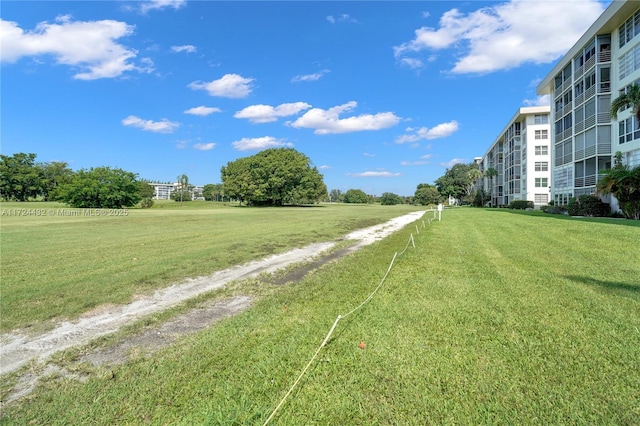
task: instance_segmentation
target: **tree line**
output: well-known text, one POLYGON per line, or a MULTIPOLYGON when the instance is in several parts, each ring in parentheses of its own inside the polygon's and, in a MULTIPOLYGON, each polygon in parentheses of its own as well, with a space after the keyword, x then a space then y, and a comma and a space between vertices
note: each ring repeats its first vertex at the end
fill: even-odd
POLYGON ((153 189, 146 181, 140 180, 136 174, 117 168, 99 167, 73 172, 65 162, 36 162, 36 153, 17 153, 12 156, 0 155, 0 199, 7 201, 27 201, 31 200, 60 201, 78 208, 117 208, 130 207, 140 202, 148 206, 154 194, 153 189))
MULTIPOLYGON (((273 148, 229 162, 220 169, 222 183, 204 185, 201 196, 207 201, 236 201, 255 206, 274 206, 316 203, 322 201, 349 203, 379 203, 384 205, 405 204, 430 205, 438 204, 450 196, 459 199, 469 198, 478 172, 475 164, 458 164, 447 170, 445 175, 435 181, 435 185, 419 183, 413 196, 403 196, 386 191, 379 197, 368 194, 359 189, 350 189, 345 192, 335 189, 328 192, 322 176, 307 156, 291 148, 273 148)), ((98 167, 72 171, 65 162, 37 162, 34 153, 17 153, 12 156, 0 155, 0 198, 6 201, 26 201, 31 200, 60 201, 79 208, 117 208, 130 207, 140 203, 140 207, 150 207, 153 203, 154 191, 148 180, 142 179, 136 174, 118 168, 98 167)), ((178 176, 178 188, 171 193, 171 199, 182 203, 191 200, 191 186, 187 175, 178 176)))

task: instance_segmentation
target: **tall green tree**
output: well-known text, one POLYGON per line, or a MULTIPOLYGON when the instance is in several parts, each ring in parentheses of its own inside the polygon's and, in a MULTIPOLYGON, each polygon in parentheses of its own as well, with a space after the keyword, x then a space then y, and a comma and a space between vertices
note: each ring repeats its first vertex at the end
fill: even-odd
POLYGON ((181 207, 183 205, 183 201, 191 201, 191 197, 189 193, 190 188, 189 187, 189 178, 185 173, 177 177, 178 187, 177 191, 180 191, 174 198, 177 202, 179 199, 181 207), (186 199, 188 196, 188 200, 186 199))
POLYGON ((32 153, 17 153, 12 156, 0 155, 0 192, 2 199, 6 200, 21 201, 27 201, 32 198, 42 195, 45 190, 45 179, 42 169, 35 164, 36 154, 32 153))
POLYGON ((153 198, 155 195, 154 187, 146 180, 138 180, 136 183, 138 190, 138 194, 141 198, 140 203, 140 208, 151 208, 154 204, 153 198))
POLYGON ((81 208, 115 208, 132 207, 141 200, 137 178, 137 174, 117 168, 103 167, 96 167, 88 170, 82 169, 76 172, 70 182, 61 186, 59 190, 63 201, 72 207, 81 208))
POLYGON ((137 183, 138 190, 139 196, 143 199, 151 199, 155 196, 154 187, 150 185, 148 181, 144 180, 138 180, 137 183))
POLYGON ((241 158, 229 163, 221 168, 221 177, 226 195, 252 205, 275 205, 309 203, 317 202, 327 197, 327 189, 317 168, 311 165, 309 158, 303 154, 291 148, 272 148, 260 152, 254 156, 241 158))
POLYGON ((337 189, 332 189, 329 194, 330 201, 333 202, 342 202, 343 200, 343 194, 341 190, 337 189))
POLYGON ((442 201, 442 196, 436 187, 432 185, 424 183, 420 183, 422 184, 418 184, 416 191, 414 195, 413 200, 415 204, 424 205, 431 205, 438 204, 442 201))
POLYGON ((203 190, 202 194, 206 201, 218 201, 224 197, 224 188, 222 184, 206 184, 203 186, 203 190))
POLYGON ((634 82, 633 84, 627 87, 627 90, 612 101, 610 109, 610 114, 613 119, 617 120, 619 111, 629 106, 631 107, 631 114, 636 117, 639 128, 640 126, 640 86, 634 82))
POLYGON ((57 201, 61 199, 58 189, 63 185, 71 182, 74 173, 68 166, 66 162, 53 161, 53 162, 42 163, 37 165, 42 169, 43 183, 43 197, 45 201, 57 201))
POLYGON ((451 196, 459 200, 464 200, 468 202, 478 178, 479 172, 477 164, 473 163, 465 164, 459 163, 446 170, 444 175, 434 181, 436 186, 441 195, 446 197, 451 196))
POLYGON ((192 201, 192 196, 190 192, 186 190, 182 190, 178 189, 171 192, 169 198, 174 201, 179 202, 180 202, 182 206, 184 202, 187 202, 192 201))

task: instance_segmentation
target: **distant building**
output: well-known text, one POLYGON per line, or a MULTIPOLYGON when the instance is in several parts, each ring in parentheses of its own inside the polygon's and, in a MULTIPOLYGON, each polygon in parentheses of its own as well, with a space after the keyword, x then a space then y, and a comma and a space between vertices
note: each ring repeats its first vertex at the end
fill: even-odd
POLYGON ((154 200, 166 200, 170 199, 170 195, 172 191, 178 187, 178 183, 157 183, 152 182, 148 183, 154 188, 154 200))
MULTIPOLYGON (((154 188, 154 200, 169 200, 172 192, 180 188, 180 184, 176 182, 174 183, 161 183, 152 182, 148 183, 154 188)), ((190 186, 190 191, 189 191, 192 200, 202 200, 204 199, 202 195, 203 190, 203 186, 190 186)))
POLYGON ((474 160, 485 175, 482 180, 481 186, 490 197, 489 204, 494 207, 508 205, 511 201, 518 200, 533 201, 536 207, 548 204, 550 188, 550 154, 549 149, 550 141, 549 106, 539 106, 537 107, 522 107, 514 115, 490 147, 483 157, 474 160), (488 169, 495 170, 496 176, 486 176, 488 169))
POLYGON ((571 197, 594 193, 601 171, 611 168, 613 155, 618 151, 622 152, 624 163, 632 167, 640 165, 640 131, 637 120, 630 112, 630 108, 619 112, 617 121, 612 121, 609 112, 612 100, 625 91, 631 84, 640 82, 640 1, 612 1, 604 12, 536 88, 539 95, 550 94, 553 129, 551 136, 552 179, 552 197, 557 204, 566 205, 571 197))

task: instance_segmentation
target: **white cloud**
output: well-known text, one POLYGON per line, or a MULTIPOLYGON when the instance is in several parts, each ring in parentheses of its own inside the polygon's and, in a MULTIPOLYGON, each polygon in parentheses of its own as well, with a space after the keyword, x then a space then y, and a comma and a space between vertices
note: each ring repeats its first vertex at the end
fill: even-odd
POLYGON ((179 123, 170 121, 167 119, 163 119, 159 121, 144 120, 136 116, 131 115, 122 120, 122 124, 125 126, 139 128, 143 130, 148 131, 159 133, 171 133, 179 127, 179 123))
POLYGON ((264 123, 276 121, 280 117, 284 117, 294 115, 300 112, 311 108, 311 105, 303 102, 297 102, 293 103, 285 103, 275 107, 261 104, 248 106, 242 110, 235 113, 234 118, 244 118, 253 123, 264 123))
POLYGON ((356 177, 396 177, 401 175, 401 173, 394 173, 386 171, 366 171, 368 172, 356 173, 350 173, 346 174, 349 176, 356 177))
POLYGON ((194 145, 194 148, 198 150, 207 151, 212 149, 217 145, 214 143, 198 143, 194 145))
POLYGON ((182 45, 180 46, 172 46, 171 49, 172 51, 177 53, 182 52, 193 53, 197 52, 197 48, 195 46, 191 45, 182 45))
POLYGON ((414 58, 401 58, 400 61, 401 64, 406 66, 412 69, 418 69, 424 67, 424 64, 422 60, 414 58))
POLYGON ((315 129, 314 134, 329 134, 344 133, 368 130, 378 130, 394 126, 400 121, 401 118, 390 112, 374 114, 366 114, 344 118, 340 118, 340 114, 353 109, 357 106, 357 102, 352 101, 345 104, 341 105, 325 110, 318 108, 314 108, 308 111, 302 116, 293 122, 287 124, 297 128, 308 128, 315 129))
POLYGON ((369 153, 365 153, 367 152, 363 153, 363 156, 371 158, 375 157, 375 154, 369 153))
POLYGON ((538 96, 534 99, 528 99, 523 101, 524 105, 527 106, 549 106, 550 104, 550 95, 540 95, 542 96, 538 96))
POLYGON ((325 69, 323 70, 315 73, 304 75, 298 75, 292 78, 291 82, 295 83, 297 82, 301 82, 316 81, 323 77, 326 74, 330 72, 330 70, 325 69))
POLYGON ((439 22, 439 28, 423 27, 416 30, 414 39, 393 48, 397 59, 407 54, 429 49, 435 50, 448 48, 463 49, 457 56, 461 57, 451 71, 455 73, 485 73, 514 68, 526 63, 550 63, 566 52, 582 35, 592 23, 603 12, 605 5, 596 0, 546 2, 525 0, 512 0, 508 2, 482 8, 467 14, 461 12, 457 9, 452 9, 444 13, 439 22))
POLYGON ((178 142, 177 140, 176 147, 178 149, 182 149, 186 148, 187 144, 187 141, 183 140, 179 140, 178 142))
POLYGON ((412 132, 412 134, 408 134, 397 137, 395 141, 396 143, 401 144, 411 142, 416 142, 424 139, 429 140, 447 137, 451 135, 457 131, 459 127, 459 123, 455 120, 448 122, 439 124, 432 128, 423 127, 418 129, 410 128, 406 129, 407 132, 412 132))
POLYGON ((194 90, 206 90, 212 96, 231 98, 242 98, 246 97, 251 93, 252 85, 255 79, 243 77, 237 74, 225 74, 222 78, 208 82, 204 82, 198 81, 190 83, 188 87, 194 90))
POLYGON ((450 168, 457 164, 467 163, 465 159, 455 158, 454 158, 448 162, 444 162, 439 164, 442 166, 448 168, 450 168))
POLYGON ((142 2, 140 6, 140 11, 144 14, 152 10, 160 10, 166 8, 172 8, 176 10, 186 5, 186 0, 152 0, 142 2))
POLYGON ((199 107, 194 107, 184 111, 185 114, 188 114, 202 116, 206 116, 212 114, 212 113, 221 112, 220 108, 215 107, 197 106, 199 107))
POLYGON ((403 161, 402 160, 401 165, 406 166, 416 166, 430 164, 428 160, 432 158, 434 154, 427 154, 420 157, 420 160, 416 161, 403 161))
POLYGON ((269 148, 282 147, 284 146, 292 148, 293 144, 284 140, 275 138, 270 136, 264 136, 266 137, 250 138, 244 138, 240 140, 232 142, 232 145, 235 149, 240 151, 253 150, 260 150, 269 148))
POLYGON ((136 68, 137 71, 146 73, 150 73, 154 71, 154 63, 151 58, 145 57, 140 59, 141 66, 137 67, 136 68))
POLYGON ((47 55, 52 55, 57 63, 77 67, 80 71, 74 75, 74 79, 87 80, 118 77, 128 70, 149 72, 149 61, 142 67, 137 67, 132 61, 139 52, 117 43, 117 39, 133 34, 134 27, 123 22, 111 20, 91 21, 72 21, 68 15, 56 18, 56 23, 41 22, 31 31, 25 31, 15 22, 0 19, 0 33, 2 37, 0 41, 1 62, 15 62, 23 57, 47 55))
POLYGON ((320 170, 324 170, 333 168, 331 167, 333 166, 326 165, 322 165, 317 168, 320 170))
POLYGON ((331 22, 330 23, 334 24, 338 22, 342 22, 357 23, 358 21, 354 18, 353 18, 348 14, 343 14, 336 16, 330 15, 326 17, 327 21, 331 22))

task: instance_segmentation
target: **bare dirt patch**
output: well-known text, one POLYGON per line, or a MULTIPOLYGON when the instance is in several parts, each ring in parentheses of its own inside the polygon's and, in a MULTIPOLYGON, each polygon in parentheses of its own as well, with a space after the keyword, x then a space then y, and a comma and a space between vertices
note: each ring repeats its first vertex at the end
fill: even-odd
MULTIPOLYGON (((354 240, 356 244, 330 252, 337 242, 317 243, 266 258, 216 272, 211 275, 188 280, 157 291, 152 295, 139 297, 127 305, 117 306, 105 306, 86 314, 74 321, 64 321, 52 330, 36 336, 16 333, 0 335, 0 374, 4 375, 16 371, 30 363, 30 367, 22 373, 9 393, 3 398, 2 405, 7 404, 29 394, 40 378, 56 374, 81 379, 77 374, 47 363, 50 356, 57 352, 74 347, 85 345, 96 338, 118 331, 122 327, 148 315, 160 312, 206 292, 223 287, 229 282, 256 277, 261 274, 271 273, 294 264, 301 264, 273 282, 279 284, 301 280, 308 272, 383 238, 422 217, 425 211, 418 211, 393 219, 383 224, 355 231, 345 236, 346 240, 354 240)), ((80 356, 75 362, 88 363, 96 367, 107 368, 127 361, 132 353, 151 353, 169 345, 179 338, 206 328, 223 318, 233 315, 250 307, 252 299, 248 296, 239 296, 228 300, 213 302, 209 305, 194 309, 157 327, 129 337, 117 344, 106 348, 100 348, 80 356)))

